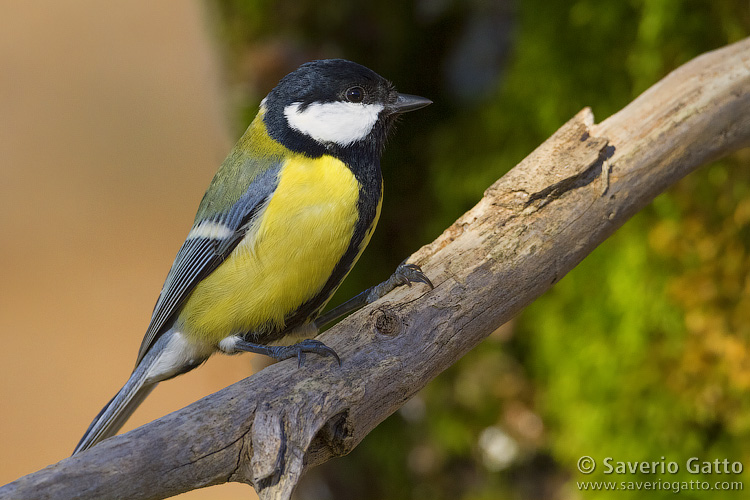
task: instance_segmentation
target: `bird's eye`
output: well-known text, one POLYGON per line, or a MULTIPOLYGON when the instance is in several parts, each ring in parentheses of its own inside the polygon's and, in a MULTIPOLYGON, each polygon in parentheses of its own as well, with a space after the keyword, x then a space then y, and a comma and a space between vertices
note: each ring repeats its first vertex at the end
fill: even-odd
POLYGON ((348 101, 354 103, 361 103, 365 96, 365 92, 363 88, 357 86, 349 88, 346 92, 345 96, 348 101))

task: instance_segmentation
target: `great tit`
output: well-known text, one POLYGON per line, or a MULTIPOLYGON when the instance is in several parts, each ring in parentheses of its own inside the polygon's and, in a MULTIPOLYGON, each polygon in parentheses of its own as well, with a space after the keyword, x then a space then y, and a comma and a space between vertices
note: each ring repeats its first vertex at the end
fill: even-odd
POLYGON ((157 383, 196 368, 215 352, 233 353, 246 351, 265 354, 279 360, 298 356, 300 365, 305 352, 332 356, 338 361, 337 353, 313 338, 322 324, 376 299, 399 285, 419 281, 432 285, 417 266, 404 265, 388 280, 321 317, 322 310, 368 244, 379 216, 382 198, 380 159, 387 135, 397 115, 431 104, 430 99, 398 93, 390 82, 364 66, 341 59, 308 62, 286 76, 261 102, 257 115, 222 164, 199 205, 195 221, 172 266, 157 301, 130 379, 93 421, 73 453, 78 453, 115 434, 157 383), (302 341, 288 346, 289 338, 302 341))

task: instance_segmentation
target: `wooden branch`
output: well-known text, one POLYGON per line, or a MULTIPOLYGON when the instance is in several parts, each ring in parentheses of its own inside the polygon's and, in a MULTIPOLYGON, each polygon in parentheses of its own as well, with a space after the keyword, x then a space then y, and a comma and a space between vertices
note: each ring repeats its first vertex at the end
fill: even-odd
POLYGON ((288 499, 304 470, 349 452, 376 426, 429 382, 565 275, 609 235, 666 188, 702 164, 750 145, 750 38, 695 59, 664 78, 621 111, 596 126, 591 111, 585 108, 521 163, 487 190, 482 200, 434 241, 414 254, 409 261, 419 263, 437 286, 430 292, 420 285, 398 290, 347 319, 322 336, 343 358, 341 369, 328 360, 312 358, 299 370, 293 360, 282 362, 176 412, 0 488, 0 499, 126 498, 139 499, 161 498, 205 486, 231 481, 251 483, 263 499, 288 499))

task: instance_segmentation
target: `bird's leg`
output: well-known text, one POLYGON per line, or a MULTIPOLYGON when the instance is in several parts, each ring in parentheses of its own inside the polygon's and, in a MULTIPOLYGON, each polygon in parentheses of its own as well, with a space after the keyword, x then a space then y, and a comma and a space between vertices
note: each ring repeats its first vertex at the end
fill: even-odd
POLYGON ((253 343, 240 338, 233 340, 233 350, 266 355, 278 361, 296 357, 298 360, 298 367, 302 367, 305 353, 312 353, 324 356, 333 356, 340 366, 341 362, 339 357, 334 350, 327 346, 323 342, 313 339, 307 339, 291 345, 285 346, 271 346, 253 343))
MULTIPOLYGON (((411 286, 412 283, 420 282, 434 288, 432 283, 417 265, 402 263, 388 279, 381 283, 364 291, 358 295, 321 316, 314 323, 314 327, 318 328, 379 299, 397 287, 405 285, 411 286)), ((333 356, 340 366, 341 362, 335 351, 320 341, 311 338, 288 346, 272 346, 254 343, 248 341, 241 337, 232 337, 232 341, 224 351, 229 353, 239 351, 250 352, 265 355, 277 360, 282 360, 297 357, 299 367, 303 366, 304 354, 311 353, 326 356, 333 356)))
POLYGON ((381 298, 399 286, 406 285, 411 286, 411 283, 421 282, 433 289, 433 285, 418 265, 401 263, 391 277, 381 283, 362 292, 351 299, 327 312, 316 319, 315 325, 319 328, 381 298))

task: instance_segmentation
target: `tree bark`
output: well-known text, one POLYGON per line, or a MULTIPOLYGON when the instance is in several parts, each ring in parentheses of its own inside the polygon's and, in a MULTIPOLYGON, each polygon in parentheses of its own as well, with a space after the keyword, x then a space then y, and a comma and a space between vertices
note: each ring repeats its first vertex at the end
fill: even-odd
POLYGON ((750 145, 750 38, 721 49, 702 55, 668 75, 619 112, 597 125, 589 108, 580 112, 517 166, 487 189, 481 201, 433 242, 412 255, 408 262, 419 264, 435 285, 434 291, 419 285, 399 289, 341 322, 321 337, 342 356, 341 368, 329 359, 309 357, 305 366, 298 369, 294 360, 278 363, 253 376, 160 419, 0 488, 0 499, 126 498, 139 499, 162 498, 205 486, 236 480, 253 485, 262 499, 289 499, 304 470, 352 450, 370 431, 429 382, 559 280, 628 219, 661 192, 700 165, 750 145))

